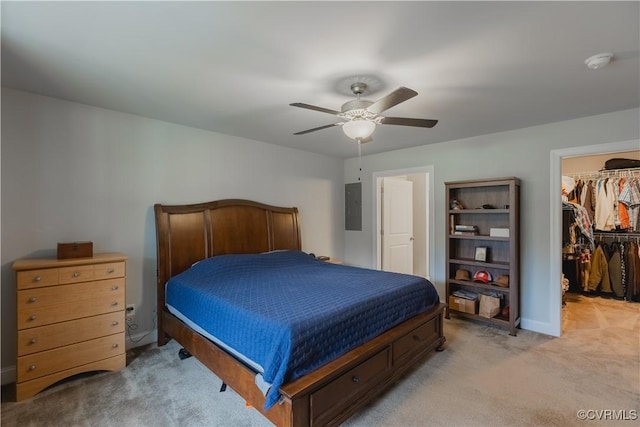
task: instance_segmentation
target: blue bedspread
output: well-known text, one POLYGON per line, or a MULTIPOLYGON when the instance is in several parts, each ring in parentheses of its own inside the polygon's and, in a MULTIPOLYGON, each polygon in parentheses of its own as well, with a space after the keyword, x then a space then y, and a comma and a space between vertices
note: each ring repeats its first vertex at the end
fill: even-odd
POLYGON ((425 311, 439 302, 438 294, 431 283, 420 277, 333 264, 320 261, 300 251, 283 251, 263 254, 217 256, 204 260, 168 281, 166 298, 168 303, 208 332, 262 366, 264 380, 272 384, 266 399, 265 410, 278 401, 280 386, 306 374, 411 317, 425 311))

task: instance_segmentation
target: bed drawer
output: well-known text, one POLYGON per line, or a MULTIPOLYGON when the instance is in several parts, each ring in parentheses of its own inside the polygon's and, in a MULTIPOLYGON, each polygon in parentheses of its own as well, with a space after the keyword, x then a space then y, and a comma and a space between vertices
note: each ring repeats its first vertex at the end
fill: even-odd
POLYGON ((60 348, 41 352, 31 355, 19 357, 17 367, 20 378, 25 381, 40 377, 77 366, 89 363, 94 361, 111 357, 124 353, 124 332, 121 333, 99 338, 60 348))
POLYGON ((350 404, 354 397, 362 394, 363 390, 373 387, 377 383, 376 379, 382 377, 391 367, 390 348, 387 347, 373 356, 335 379, 318 391, 311 394, 310 400, 311 412, 311 425, 324 425, 334 417, 341 409, 350 404))
POLYGON ((125 324, 123 311, 119 311, 102 315, 89 317, 83 319, 68 321, 40 327, 26 329, 18 331, 18 356, 21 356, 93 339, 99 337, 124 332, 125 324))
POLYGON ((413 330, 400 338, 393 343, 393 363, 396 364, 398 360, 402 359, 423 348, 424 344, 432 342, 439 334, 439 327, 438 318, 434 318, 413 330))

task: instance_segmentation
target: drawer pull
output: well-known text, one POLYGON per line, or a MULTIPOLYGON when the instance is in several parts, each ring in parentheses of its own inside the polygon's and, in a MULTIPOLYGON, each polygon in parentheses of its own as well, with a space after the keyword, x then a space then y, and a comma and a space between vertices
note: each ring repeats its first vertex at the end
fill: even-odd
POLYGON ((117 321, 112 321, 111 325, 114 326, 116 326, 120 323, 117 321))
POLYGON ((29 318, 30 321, 35 321, 36 319, 36 315, 31 315, 29 318))
POLYGON ((112 348, 118 348, 119 345, 117 343, 113 343, 115 344, 112 344, 112 348))
POLYGON ((78 272, 74 272, 73 275, 74 278, 76 278, 80 276, 80 273, 78 272))
POLYGON ((414 340, 416 341, 420 341, 420 337, 418 335, 414 334, 413 337, 414 340))
POLYGON ((111 289, 112 290, 118 290, 118 286, 117 285, 113 285, 111 289))
POLYGON ((29 366, 28 370, 31 371, 35 370, 36 369, 36 365, 34 364, 33 364, 29 366))
POLYGON ((117 306, 118 304, 118 302, 113 302, 112 301, 111 306, 117 306))
POLYGON ((358 383, 360 382, 360 378, 356 375, 355 374, 352 378, 352 380, 354 383, 358 383))
POLYGON ((30 303, 35 303, 37 300, 37 298, 35 297, 31 297, 29 300, 30 303))
POLYGON ((36 344, 37 340, 36 338, 32 338, 29 342, 30 345, 32 345, 36 344))
POLYGON ((35 276, 33 280, 35 282, 40 282, 42 279, 42 277, 40 276, 35 276))
POLYGON ((113 268, 109 268, 108 270, 107 268, 107 274, 111 274, 114 273, 115 270, 113 268))

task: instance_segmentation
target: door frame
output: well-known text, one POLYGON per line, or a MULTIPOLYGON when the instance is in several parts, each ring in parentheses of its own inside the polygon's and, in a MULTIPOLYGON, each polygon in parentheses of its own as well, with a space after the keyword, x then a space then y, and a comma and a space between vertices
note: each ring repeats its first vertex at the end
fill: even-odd
POLYGON ((551 289, 549 303, 550 310, 549 334, 555 336, 561 336, 562 322, 562 288, 561 284, 562 272, 562 211, 561 188, 562 158, 605 154, 628 151, 636 151, 640 145, 640 140, 630 140, 610 143, 573 147, 564 149, 552 150, 550 154, 550 244, 549 252, 550 278, 551 289), (553 291, 555 285, 557 292, 553 291))
POLYGON ((428 182, 428 194, 427 201, 428 205, 425 211, 427 218, 424 219, 427 225, 425 240, 427 250, 426 263, 427 279, 430 280, 432 270, 435 262, 434 245, 434 215, 433 211, 434 203, 434 165, 427 165, 417 167, 374 172, 372 175, 372 211, 373 215, 372 222, 372 242, 374 266, 379 270, 381 269, 381 245, 379 233, 381 217, 380 212, 381 201, 379 197, 378 187, 380 178, 420 174, 425 174, 428 182))

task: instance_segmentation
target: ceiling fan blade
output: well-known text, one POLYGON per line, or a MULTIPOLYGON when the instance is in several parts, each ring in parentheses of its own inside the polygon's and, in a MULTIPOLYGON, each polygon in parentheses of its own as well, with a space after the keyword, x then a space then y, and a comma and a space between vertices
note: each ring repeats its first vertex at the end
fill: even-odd
POLYGON ((426 119, 407 118, 395 117, 385 117, 381 120, 381 124, 399 125, 406 126, 422 127, 431 128, 435 126, 438 122, 438 120, 426 119))
POLYGON ((319 130, 325 129, 328 128, 335 126, 341 125, 343 123, 333 123, 335 124, 331 124, 318 127, 294 133, 294 135, 300 135, 305 134, 319 130))
POLYGON ((326 113, 334 115, 337 115, 341 113, 338 111, 325 108, 312 105, 303 103, 293 103, 288 105, 303 108, 326 113))
POLYGON ((419 93, 411 89, 405 87, 401 87, 383 98, 381 98, 368 107, 367 108, 368 111, 378 114, 388 109, 413 97, 419 93))

